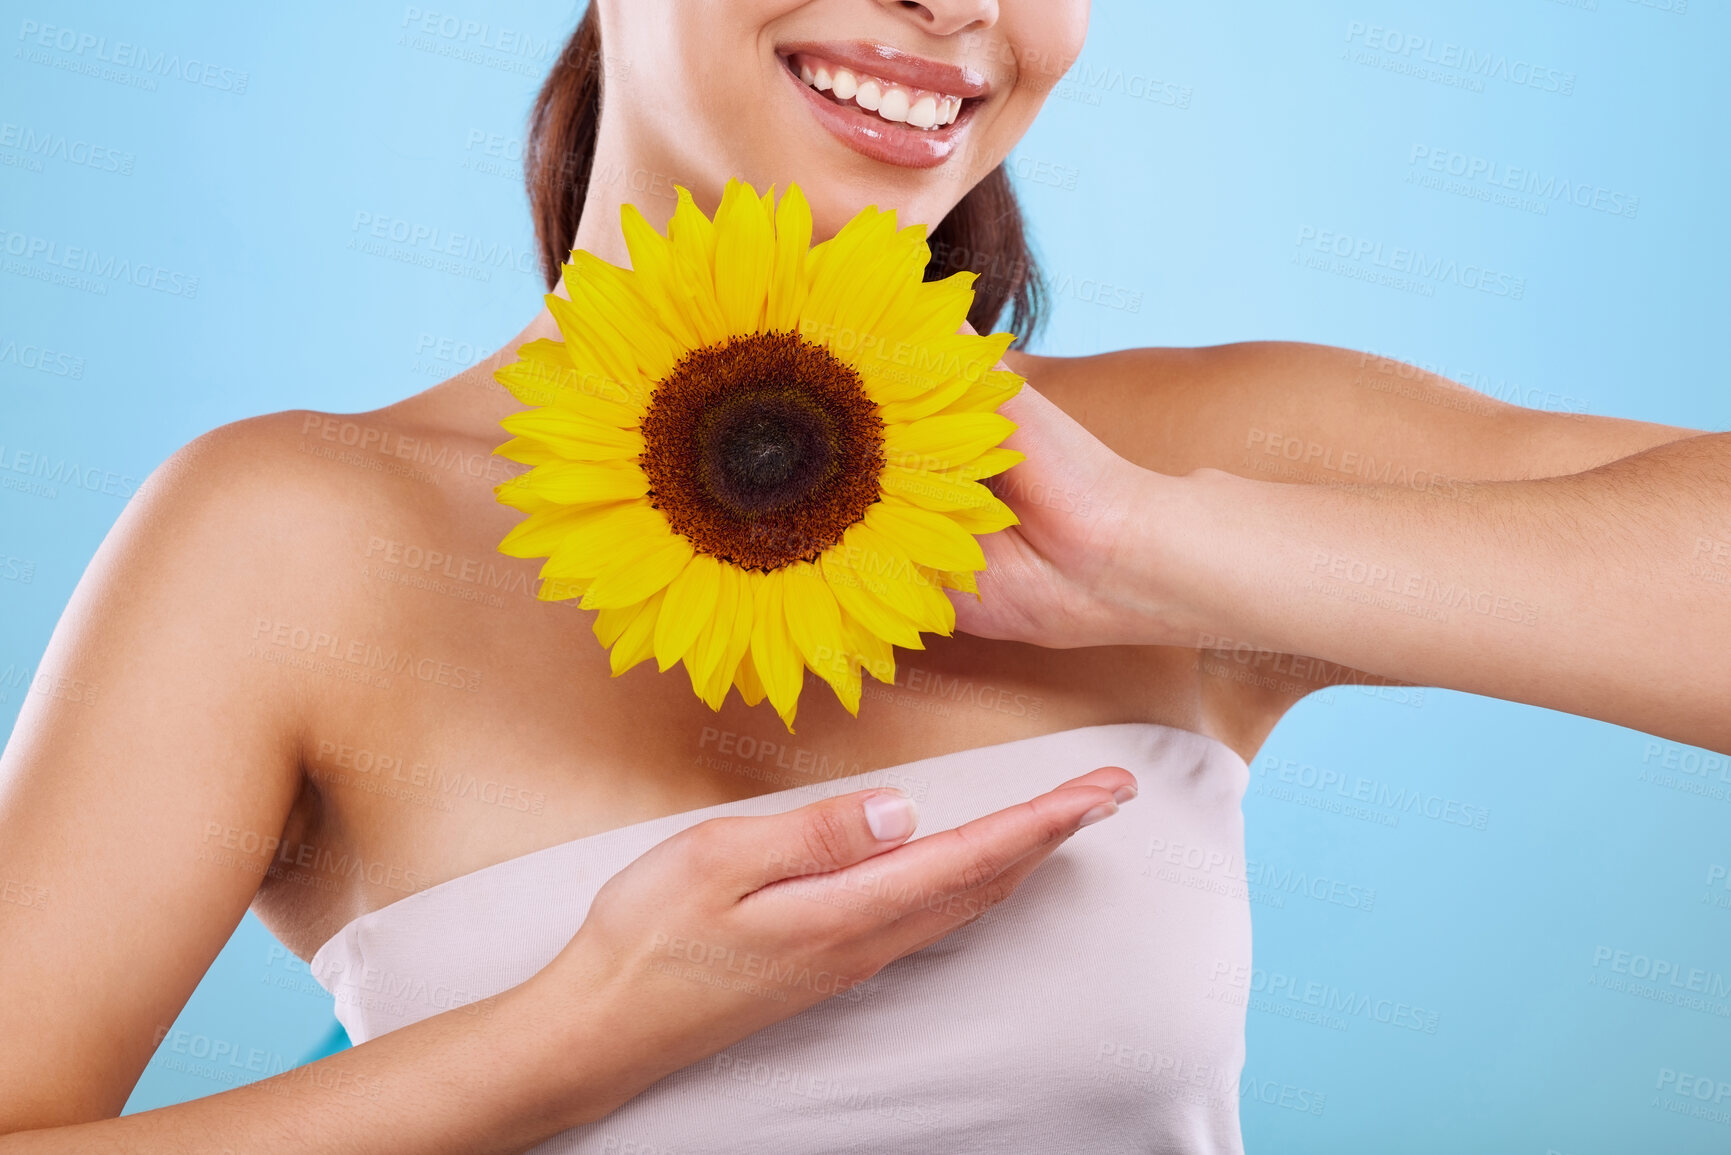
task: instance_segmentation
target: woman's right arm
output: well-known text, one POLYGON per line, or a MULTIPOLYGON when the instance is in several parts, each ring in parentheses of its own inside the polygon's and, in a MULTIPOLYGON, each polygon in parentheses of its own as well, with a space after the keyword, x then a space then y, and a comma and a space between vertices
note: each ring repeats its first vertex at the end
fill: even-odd
POLYGON ((1124 770, 1103 769, 1033 801, 908 845, 871 834, 860 793, 772 817, 710 820, 660 844, 606 884, 572 943, 533 979, 498 996, 488 1015, 447 1012, 296 1070, 192 1102, 118 1118, 144 1066, 250 903, 300 787, 298 704, 264 695, 248 643, 260 622, 304 604, 307 576, 284 559, 329 556, 300 487, 257 467, 268 420, 201 438, 161 470, 104 542, 55 631, 0 766, 0 1086, 0 1152, 385 1151, 401 1153, 520 1151, 561 1130, 600 1118, 662 1077, 819 1000, 809 987, 785 991, 707 983, 678 943, 704 942, 813 970, 858 979, 967 922, 1003 896, 1131 778, 1124 770))

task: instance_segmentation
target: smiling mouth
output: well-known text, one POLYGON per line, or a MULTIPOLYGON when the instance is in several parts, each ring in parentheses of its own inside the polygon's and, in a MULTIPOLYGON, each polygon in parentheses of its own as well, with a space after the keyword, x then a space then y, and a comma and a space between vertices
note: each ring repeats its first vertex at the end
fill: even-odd
POLYGON ((937 132, 954 124, 970 112, 979 99, 904 84, 804 52, 796 52, 782 58, 789 71, 806 86, 839 107, 858 110, 885 123, 905 126, 923 132, 937 132))

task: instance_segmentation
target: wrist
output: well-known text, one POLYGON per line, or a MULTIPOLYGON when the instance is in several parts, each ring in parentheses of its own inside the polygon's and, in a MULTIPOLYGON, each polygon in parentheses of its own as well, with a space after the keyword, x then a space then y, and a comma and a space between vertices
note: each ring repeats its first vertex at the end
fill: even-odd
POLYGON ((605 1117, 669 1072, 655 1067, 655 1056, 645 1043, 643 1016, 630 1013, 615 974, 603 964, 587 965, 569 949, 524 983, 499 995, 503 1031, 519 1032, 530 1041, 527 1076, 539 1090, 537 1097, 549 1113, 549 1121, 557 1132, 591 1123, 605 1117))
POLYGON ((1234 511, 1242 511, 1254 494, 1242 491, 1257 484, 1220 470, 1206 468, 1175 476, 1137 468, 1128 488, 1126 512, 1103 583, 1104 598, 1113 606, 1120 643, 1207 648, 1216 642, 1227 624, 1221 615, 1218 596, 1228 554, 1222 532, 1232 525, 1234 511))

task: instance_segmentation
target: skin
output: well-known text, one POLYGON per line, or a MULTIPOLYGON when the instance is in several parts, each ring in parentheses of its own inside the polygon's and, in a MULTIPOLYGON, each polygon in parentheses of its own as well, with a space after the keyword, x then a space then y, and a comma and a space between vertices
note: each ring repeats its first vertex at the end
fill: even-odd
MULTIPOLYGON (((541 848, 704 805, 1034 734, 1100 723, 1149 721, 1209 734, 1249 759, 1302 689, 1273 691, 1237 674, 1237 640, 1335 662, 1335 682, 1374 673, 1537 700, 1531 646, 1496 650, 1504 681, 1473 680, 1468 632, 1404 630, 1393 616, 1294 598, 1279 579, 1310 565, 1316 541, 1431 568, 1455 558, 1470 577, 1526 550, 1552 511, 1538 496, 1615 468, 1659 488, 1681 477, 1659 447, 1708 441, 1703 501, 1631 503, 1628 516, 1675 545, 1719 518, 1709 537, 1726 538, 1722 442, 1699 431, 1501 406, 1488 398, 1469 411, 1369 386, 1378 365, 1359 353, 1273 342, 1210 349, 1138 349, 1075 360, 1011 355, 1031 387, 1005 407, 1031 460, 996 483, 1025 523, 990 541, 984 601, 957 598, 963 632, 898 656, 904 685, 869 684, 859 719, 849 716, 813 675, 791 740, 769 709, 746 710, 736 695, 716 714, 648 663, 612 679, 590 629, 592 614, 532 598, 536 565, 494 550, 519 515, 493 501, 492 487, 522 467, 492 457, 499 419, 520 407, 490 378, 534 337, 558 337, 544 311, 494 357, 445 383, 371 414, 278 413, 221 428, 178 452, 125 511, 69 603, 0 767, 0 876, 46 889, 47 902, 0 905, 0 985, 32 997, 0 1001, 0 1150, 220 1150, 226 1142, 297 1150, 513 1151, 603 1114, 665 1074, 798 1009, 669 986, 646 970, 652 933, 671 927, 820 961, 860 977, 960 925, 903 911, 825 925, 789 880, 716 868, 798 851, 822 870, 869 858, 978 899, 996 902, 1076 828, 1134 790, 1129 774, 1109 767, 968 830, 903 846, 862 833, 861 795, 776 816, 695 827, 635 863, 610 885, 570 947, 483 1020, 447 1012, 306 1068, 319 1077, 282 1077, 134 1118, 114 1119, 159 1039, 249 905, 296 955, 306 958, 350 920, 420 889, 541 848), (1246 441, 1254 431, 1353 448, 1453 479, 1508 484, 1502 536, 1401 493, 1358 494, 1318 467, 1270 479, 1246 441), (414 655, 386 686, 357 679, 372 647, 414 655), (761 762, 738 754, 741 736, 807 753, 761 762), (993 690, 955 704, 932 693, 942 677, 993 690), (448 796, 428 782, 434 768, 487 786, 448 796), (1224 549, 1221 510, 1245 510, 1245 541, 1224 549), (1258 536, 1298 523, 1283 551, 1257 551, 1258 536), (1226 560, 1243 576, 1232 597, 1212 597, 1226 560), (341 874, 323 863, 359 860, 366 869, 341 874)), ((617 0, 602 6, 609 92, 596 162, 688 182, 706 210, 741 174, 761 187, 798 180, 813 202, 821 236, 866 202, 895 203, 906 220, 936 221, 1009 151, 1080 47, 1087 6, 1078 2, 617 0), (861 159, 804 119, 772 47, 785 40, 876 39, 939 60, 970 64, 989 76, 992 98, 976 114, 967 147, 934 169, 897 169, 861 159), (761 98, 790 111, 781 118, 732 114, 761 98)), ((617 210, 630 189, 593 185, 574 244, 624 264, 617 210)), ((1592 571, 1559 547, 1521 589, 1543 606, 1571 604, 1592 571)), ((1679 629, 1673 606, 1594 636, 1606 647, 1679 629)), ((637 203, 654 224, 671 214, 672 200, 647 195, 637 203)), ((1555 699, 1564 708, 1604 708, 1608 692, 1555 699)), ((1657 730, 1694 733, 1684 721, 1642 714, 1657 730)), ((1418 373, 1419 393, 1460 388, 1418 373)))

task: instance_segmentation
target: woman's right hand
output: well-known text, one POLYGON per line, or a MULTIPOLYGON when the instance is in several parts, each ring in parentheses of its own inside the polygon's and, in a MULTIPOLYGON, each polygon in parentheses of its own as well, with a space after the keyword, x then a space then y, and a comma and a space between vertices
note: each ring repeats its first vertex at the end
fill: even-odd
POLYGON ((772 816, 715 818, 696 824, 650 849, 603 885, 571 943, 532 982, 593 1029, 598 1012, 617 1027, 615 1108, 660 1078, 874 975, 884 966, 943 937, 1004 899, 1080 826, 1108 816, 1135 794, 1135 778, 1125 769, 1106 766, 1031 800, 909 843, 917 820, 912 801, 896 790, 874 789, 845 794, 772 816))

